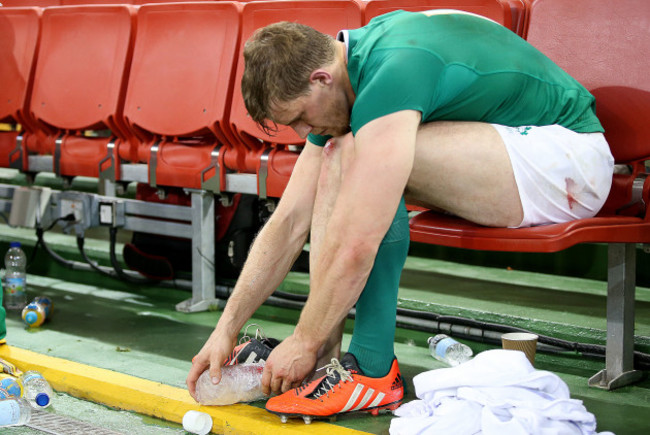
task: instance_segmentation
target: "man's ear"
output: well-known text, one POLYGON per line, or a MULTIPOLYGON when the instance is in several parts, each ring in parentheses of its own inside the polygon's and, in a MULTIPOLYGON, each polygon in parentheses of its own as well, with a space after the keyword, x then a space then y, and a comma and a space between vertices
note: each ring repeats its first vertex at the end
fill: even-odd
POLYGON ((333 79, 331 73, 324 69, 315 69, 310 75, 310 83, 315 84, 328 85, 332 83, 333 79))

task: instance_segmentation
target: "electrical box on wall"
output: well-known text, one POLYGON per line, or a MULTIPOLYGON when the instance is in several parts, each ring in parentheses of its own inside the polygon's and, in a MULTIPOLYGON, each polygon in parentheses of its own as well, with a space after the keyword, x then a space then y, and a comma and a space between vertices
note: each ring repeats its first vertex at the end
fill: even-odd
POLYGON ((56 216, 62 221, 67 223, 67 225, 64 224, 64 232, 69 232, 72 228, 78 234, 83 233, 85 229, 98 225, 97 208, 97 201, 94 195, 80 192, 62 192, 58 199, 56 216))
POLYGON ((125 222, 125 207, 123 202, 118 200, 114 201, 107 201, 103 200, 99 202, 99 225, 118 227, 124 226, 125 222))

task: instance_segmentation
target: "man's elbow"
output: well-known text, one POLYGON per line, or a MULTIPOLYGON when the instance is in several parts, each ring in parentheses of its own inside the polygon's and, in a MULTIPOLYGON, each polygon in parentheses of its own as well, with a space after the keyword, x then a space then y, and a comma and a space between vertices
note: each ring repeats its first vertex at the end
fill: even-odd
POLYGON ((366 237, 350 237, 343 242, 340 248, 341 256, 345 263, 356 270, 362 271, 360 270, 370 269, 372 266, 378 250, 379 242, 366 237))

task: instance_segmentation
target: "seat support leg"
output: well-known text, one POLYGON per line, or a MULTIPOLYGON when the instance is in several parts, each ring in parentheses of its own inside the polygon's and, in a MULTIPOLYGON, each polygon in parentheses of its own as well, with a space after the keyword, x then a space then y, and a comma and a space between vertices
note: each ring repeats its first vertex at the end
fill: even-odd
POLYGON ((192 298, 177 304, 176 309, 183 312, 194 312, 205 311, 212 308, 218 308, 224 306, 224 301, 215 298, 215 262, 214 237, 215 232, 214 217, 214 193, 203 190, 191 190, 192 230, 192 298))
POLYGON ((98 169, 99 175, 98 194, 105 196, 116 196, 116 151, 115 149, 116 141, 113 137, 107 145, 107 155, 99 162, 98 169), (107 161, 109 165, 106 165, 107 161))
POLYGON ((589 385, 609 390, 615 389, 632 383, 640 379, 642 372, 634 369, 634 313, 636 266, 636 243, 610 243, 608 249, 608 277, 607 312, 606 368, 589 379, 589 385))

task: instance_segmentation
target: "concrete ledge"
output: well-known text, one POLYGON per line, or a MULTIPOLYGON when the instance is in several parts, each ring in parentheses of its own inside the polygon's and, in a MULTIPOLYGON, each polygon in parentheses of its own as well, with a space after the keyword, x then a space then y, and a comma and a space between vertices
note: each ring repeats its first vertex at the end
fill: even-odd
POLYGON ((39 370, 55 390, 67 393, 73 396, 119 409, 136 412, 180 424, 185 413, 190 410, 202 411, 212 416, 213 420, 212 433, 225 434, 306 434, 351 435, 367 433, 322 422, 315 422, 306 426, 301 419, 282 424, 278 417, 260 408, 242 404, 220 407, 199 405, 194 401, 186 390, 147 380, 58 358, 48 356, 4 344, 0 346, 0 357, 13 363, 21 370, 39 370))

